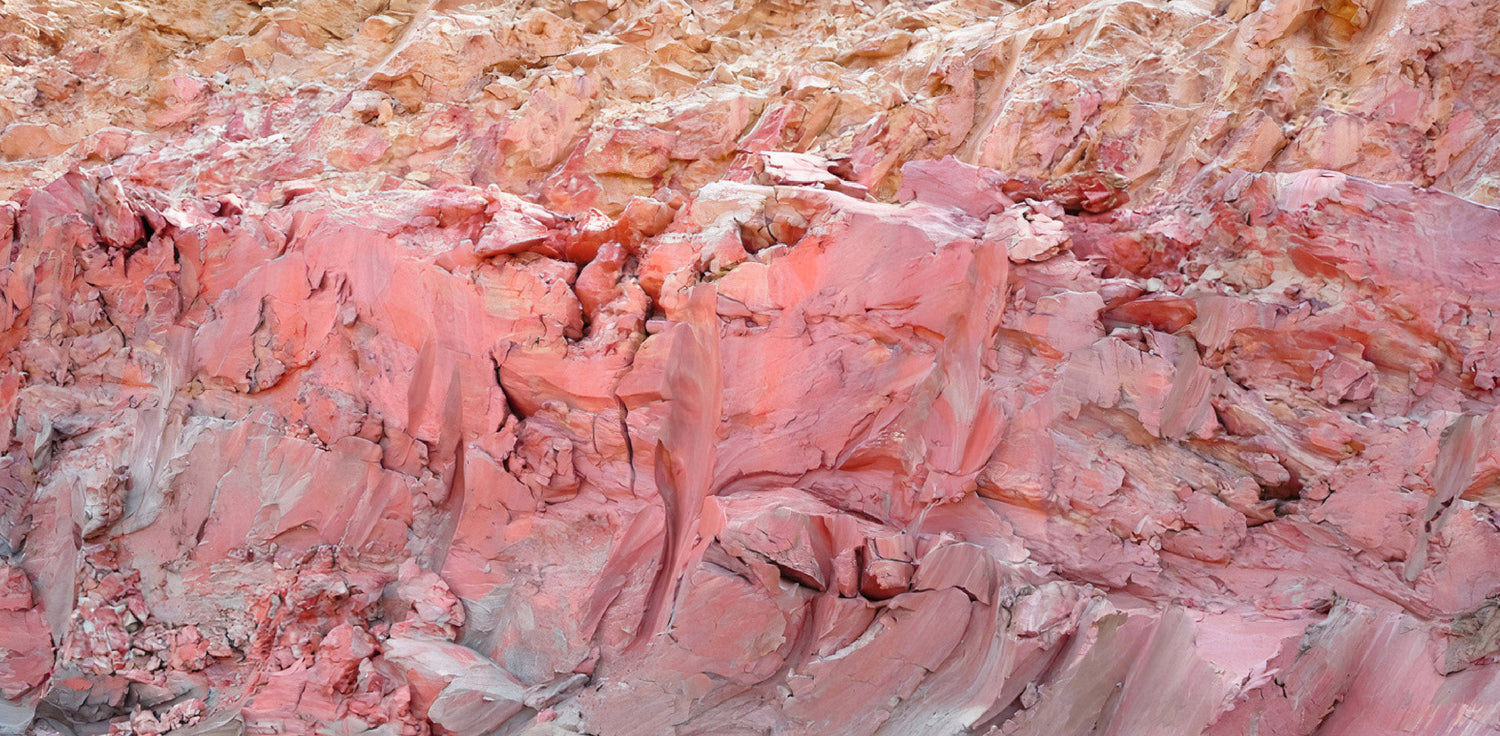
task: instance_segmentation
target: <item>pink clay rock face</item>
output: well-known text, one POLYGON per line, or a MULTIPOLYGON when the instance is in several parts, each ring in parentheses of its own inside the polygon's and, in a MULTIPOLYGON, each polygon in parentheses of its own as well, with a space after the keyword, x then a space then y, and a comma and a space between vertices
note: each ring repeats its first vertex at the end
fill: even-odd
POLYGON ((879 0, 589 0, 8 1, 0 5, 0 689, 0 734, 236 736, 1079 735, 1500 734, 1500 81, 1500 4, 1467 0, 879 0))

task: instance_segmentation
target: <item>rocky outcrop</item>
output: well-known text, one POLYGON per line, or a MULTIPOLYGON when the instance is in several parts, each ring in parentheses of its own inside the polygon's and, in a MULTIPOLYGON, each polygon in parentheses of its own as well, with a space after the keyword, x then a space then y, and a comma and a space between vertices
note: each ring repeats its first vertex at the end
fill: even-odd
POLYGON ((1496 8, 1460 2, 1148 2, 700 4, 302 3, 17 3, 0 10, 0 189, 0 347, 0 733, 239 734, 1485 734, 1500 731, 1500 510, 1495 325, 1500 296, 1496 8))

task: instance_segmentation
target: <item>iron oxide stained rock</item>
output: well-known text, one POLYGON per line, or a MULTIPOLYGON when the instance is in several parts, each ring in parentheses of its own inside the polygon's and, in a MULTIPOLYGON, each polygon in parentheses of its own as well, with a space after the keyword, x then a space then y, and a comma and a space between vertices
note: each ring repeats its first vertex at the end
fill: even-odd
POLYGON ((604 0, 516 7, 484 2, 13 3, 0 10, 0 705, 0 734, 656 735, 661 734, 1500 734, 1500 419, 1495 418, 1500 300, 1500 5, 1463 2, 1189 2, 699 3, 604 0))

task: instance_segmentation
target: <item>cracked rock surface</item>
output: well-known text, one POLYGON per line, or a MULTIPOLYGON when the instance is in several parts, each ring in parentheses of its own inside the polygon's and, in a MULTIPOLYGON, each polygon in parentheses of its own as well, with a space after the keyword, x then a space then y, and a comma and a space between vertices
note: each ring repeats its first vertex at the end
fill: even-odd
POLYGON ((5 0, 0 6, 0 510, 0 735, 574 736, 1036 734, 1335 736, 1500 734, 1500 166, 1500 5, 1482 0, 760 0, 286 0, 5 0))

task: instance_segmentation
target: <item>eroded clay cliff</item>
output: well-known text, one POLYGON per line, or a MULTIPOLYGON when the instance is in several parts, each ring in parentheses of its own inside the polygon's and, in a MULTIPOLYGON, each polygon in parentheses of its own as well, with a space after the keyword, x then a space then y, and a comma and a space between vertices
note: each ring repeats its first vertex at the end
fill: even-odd
POLYGON ((901 2, 740 0, 96 2, 5 0, 0 13, 0 473, 0 733, 237 735, 1074 734, 1500 734, 1500 339, 1500 5, 1482 0, 1082 0, 901 2))

